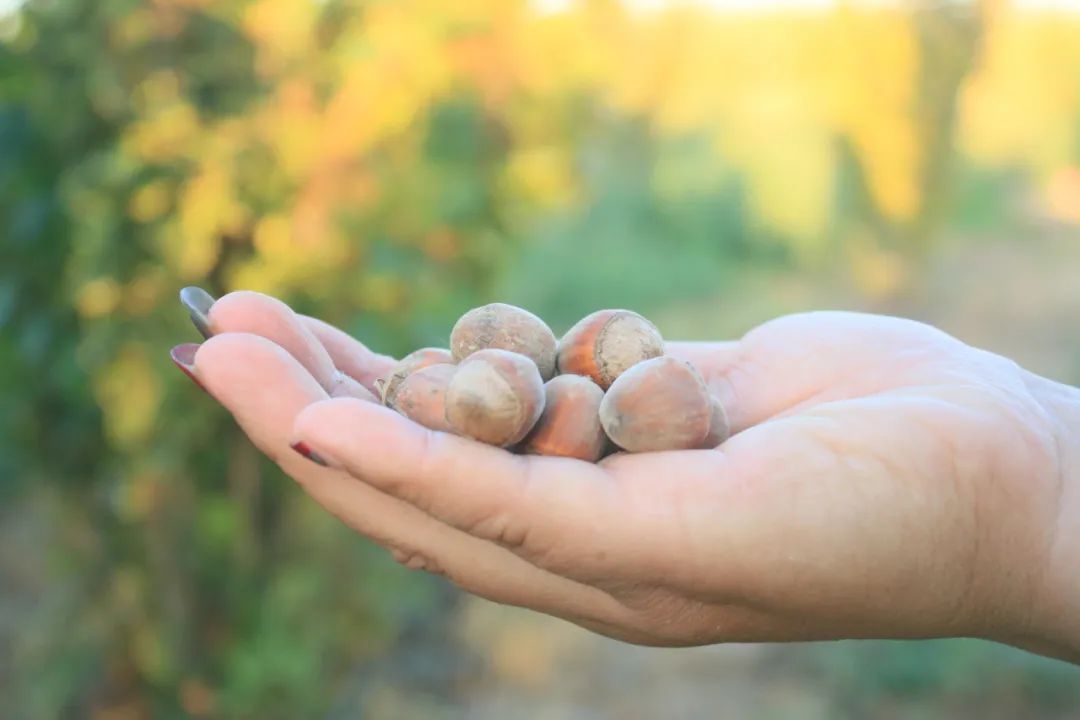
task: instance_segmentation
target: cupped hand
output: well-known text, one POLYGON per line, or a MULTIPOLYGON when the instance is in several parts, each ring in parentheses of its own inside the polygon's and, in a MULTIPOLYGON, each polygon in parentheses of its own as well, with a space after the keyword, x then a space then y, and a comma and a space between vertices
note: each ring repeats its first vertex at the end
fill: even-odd
POLYGON ((393 362, 318 320, 296 316, 283 303, 254 293, 234 293, 216 302, 209 313, 210 339, 184 361, 197 380, 233 414, 246 433, 320 504, 412 568, 443 574, 465 590, 495 601, 532 608, 626 641, 659 645, 856 638, 985 637, 1063 656, 1076 651, 1075 599, 1056 577, 1077 558, 1058 548, 1063 498, 1068 497, 1060 421, 1042 400, 1044 381, 1003 358, 978 350, 926 325, 899 319, 844 313, 815 313, 785 317, 760 326, 735 343, 670 343, 668 353, 693 362, 726 406, 735 434, 718 449, 611 456, 597 465, 561 458, 523 456, 427 429, 360 397, 393 362))

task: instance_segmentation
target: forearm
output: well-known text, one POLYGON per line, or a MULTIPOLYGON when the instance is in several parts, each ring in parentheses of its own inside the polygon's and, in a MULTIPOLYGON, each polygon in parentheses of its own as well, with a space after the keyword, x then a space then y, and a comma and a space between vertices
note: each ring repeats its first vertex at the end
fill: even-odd
POLYGON ((1032 622, 1038 629, 1028 644, 1033 650, 1080 663, 1080 389, 1038 378, 1031 382, 1033 392, 1046 411, 1052 430, 1059 460, 1059 499, 1055 523, 1051 530, 1051 545, 1044 578, 1036 604, 1040 617, 1032 622))

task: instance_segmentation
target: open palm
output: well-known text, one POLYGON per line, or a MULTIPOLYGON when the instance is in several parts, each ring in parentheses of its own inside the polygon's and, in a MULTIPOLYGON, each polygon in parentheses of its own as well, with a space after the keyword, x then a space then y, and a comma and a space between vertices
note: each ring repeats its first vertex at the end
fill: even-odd
POLYGON ((1040 602, 1061 487, 1054 433, 1030 387, 1033 377, 1003 358, 974 349, 928 326, 904 320, 846 313, 798 314, 767 323, 735 343, 670 343, 668 353, 693 361, 728 409, 735 434, 718 449, 612 456, 597 465, 561 458, 523 456, 424 428, 376 404, 356 398, 393 362, 318 320, 298 317, 278 301, 252 293, 235 293, 215 303, 210 313, 211 340, 180 358, 212 395, 230 410, 246 433, 320 504, 410 567, 438 572, 474 594, 562 617, 607 635, 642 644, 680 645, 732 641, 972 635, 1022 643, 1031 633, 1032 608, 1040 602), (300 442, 331 465, 321 468, 290 448, 300 442))

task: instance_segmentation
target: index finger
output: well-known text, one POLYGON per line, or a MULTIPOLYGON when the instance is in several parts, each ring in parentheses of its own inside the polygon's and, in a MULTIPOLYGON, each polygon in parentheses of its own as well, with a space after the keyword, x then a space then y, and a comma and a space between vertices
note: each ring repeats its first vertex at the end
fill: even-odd
POLYGON ((600 466, 565 458, 514 455, 507 451, 453 435, 428 430, 386 408, 349 399, 336 399, 313 404, 300 413, 293 427, 293 440, 305 444, 330 465, 342 468, 359 479, 418 508, 445 523, 477 537, 504 546, 535 565, 569 576, 579 576, 582 568, 590 565, 589 558, 581 558, 582 547, 597 555, 614 555, 618 541, 608 529, 619 526, 620 500, 612 476, 600 466))
POLYGON ((299 315, 300 320, 313 335, 318 339, 329 354, 337 369, 361 383, 369 390, 375 392, 375 380, 389 373, 395 365, 395 358, 372 351, 365 345, 340 329, 321 320, 309 316, 299 315))

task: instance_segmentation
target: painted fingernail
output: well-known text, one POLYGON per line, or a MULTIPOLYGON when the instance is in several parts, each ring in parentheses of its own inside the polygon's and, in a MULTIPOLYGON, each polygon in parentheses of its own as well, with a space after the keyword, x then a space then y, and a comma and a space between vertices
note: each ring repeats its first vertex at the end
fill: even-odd
POLYGON ((299 454, 314 463, 324 467, 329 467, 329 463, 313 450, 305 443, 301 441, 291 444, 290 447, 299 454))
POLYGON ((183 288, 180 292, 180 301, 187 308, 192 322, 200 333, 208 340, 212 335, 209 326, 209 312, 216 300, 211 295, 199 287, 190 286, 183 288))
POLYGON ((186 343, 174 347, 170 352, 170 356, 175 365, 191 379, 198 386, 205 391, 206 389, 195 375, 195 355, 200 346, 199 344, 191 343, 186 343))

